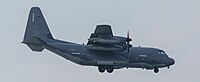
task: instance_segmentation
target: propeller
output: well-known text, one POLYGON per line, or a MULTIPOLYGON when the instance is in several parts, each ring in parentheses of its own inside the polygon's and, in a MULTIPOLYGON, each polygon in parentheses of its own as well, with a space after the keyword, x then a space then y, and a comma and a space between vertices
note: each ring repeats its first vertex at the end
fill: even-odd
POLYGON ((132 39, 130 39, 129 35, 129 31, 128 29, 127 36, 127 50, 129 54, 129 48, 133 46, 131 44, 130 46, 130 41, 132 41, 132 39))
POLYGON ((127 47, 128 57, 128 62, 130 62, 130 59, 129 48, 133 46, 131 44, 130 46, 130 41, 132 41, 132 40, 129 36, 129 29, 127 32, 127 41, 126 39, 127 43, 127 47))

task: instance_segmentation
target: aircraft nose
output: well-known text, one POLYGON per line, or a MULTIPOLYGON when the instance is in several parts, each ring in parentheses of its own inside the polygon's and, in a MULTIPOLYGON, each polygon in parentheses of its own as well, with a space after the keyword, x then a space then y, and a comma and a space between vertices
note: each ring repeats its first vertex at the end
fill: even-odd
POLYGON ((168 63, 170 64, 168 65, 172 65, 175 64, 175 60, 173 58, 169 58, 168 63))

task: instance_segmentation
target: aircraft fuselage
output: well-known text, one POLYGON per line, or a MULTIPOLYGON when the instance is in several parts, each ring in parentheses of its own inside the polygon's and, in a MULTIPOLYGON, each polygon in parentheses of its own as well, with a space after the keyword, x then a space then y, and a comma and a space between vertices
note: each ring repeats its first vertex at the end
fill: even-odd
POLYGON ((86 45, 83 45, 66 42, 57 40, 53 41, 50 42, 52 43, 48 43, 45 45, 43 45, 44 47, 45 48, 75 63, 82 65, 91 66, 95 66, 100 67, 105 66, 105 70, 107 69, 111 69, 108 67, 113 67, 113 69, 128 68, 135 68, 152 69, 156 68, 169 67, 169 66, 174 64, 175 61, 172 58, 168 57, 166 53, 162 50, 154 48, 136 47, 134 47, 130 48, 130 52, 128 54, 127 50, 123 51, 111 52, 94 51, 89 49, 87 49, 86 45))

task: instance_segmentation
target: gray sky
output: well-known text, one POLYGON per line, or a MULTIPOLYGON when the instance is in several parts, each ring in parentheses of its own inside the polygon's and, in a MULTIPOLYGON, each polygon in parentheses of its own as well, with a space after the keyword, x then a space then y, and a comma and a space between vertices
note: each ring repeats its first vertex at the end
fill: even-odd
POLYGON ((196 82, 200 81, 199 77, 200 71, 200 56, 199 52, 200 46, 200 37, 199 39, 200 31, 200 0, 116 0, 51 0, 1 0, 0 7, 1 12, 0 15, 0 35, 1 39, 0 44, 1 53, 0 58, 0 82, 81 82, 128 82, 128 81, 135 82, 142 82, 146 81, 155 82, 196 82), (121 35, 125 36, 128 29, 133 40, 132 44, 136 46, 143 46, 154 47, 163 49, 172 57, 176 60, 176 64, 169 69, 165 68, 161 69, 158 74, 154 74, 154 72, 140 69, 124 69, 116 70, 111 74, 106 73, 100 74, 95 67, 86 67, 80 66, 62 58, 45 49, 42 53, 32 52, 27 46, 20 43, 22 41, 29 11, 32 6, 39 6, 42 10, 48 23, 50 30, 55 38, 71 41, 78 43, 86 43, 88 37, 94 30, 97 24, 110 24, 115 35, 121 35))

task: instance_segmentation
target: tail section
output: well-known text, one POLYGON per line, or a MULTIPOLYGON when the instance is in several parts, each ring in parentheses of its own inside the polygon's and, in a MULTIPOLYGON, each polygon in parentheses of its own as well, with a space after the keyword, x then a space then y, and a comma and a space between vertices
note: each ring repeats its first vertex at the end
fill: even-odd
POLYGON ((52 34, 51 34, 47 24, 41 11, 39 7, 32 7, 29 13, 29 15, 27 24, 25 33, 24 38, 22 43, 23 43, 27 44, 30 49, 31 47, 31 50, 40 52, 41 51, 45 48, 42 47, 42 44, 44 44, 46 40, 47 41, 49 39, 53 39, 52 34))

